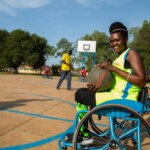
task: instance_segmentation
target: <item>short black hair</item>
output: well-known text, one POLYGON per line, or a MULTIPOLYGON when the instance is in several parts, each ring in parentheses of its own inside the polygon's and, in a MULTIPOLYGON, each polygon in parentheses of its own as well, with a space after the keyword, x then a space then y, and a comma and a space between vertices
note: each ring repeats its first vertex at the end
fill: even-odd
POLYGON ((126 37, 127 39, 128 37, 128 32, 127 28, 123 23, 119 22, 114 22, 114 24, 113 22, 109 28, 110 35, 111 34, 116 32, 120 32, 122 36, 126 37))
POLYGON ((71 54, 72 56, 72 51, 73 50, 69 49, 68 54, 71 54))

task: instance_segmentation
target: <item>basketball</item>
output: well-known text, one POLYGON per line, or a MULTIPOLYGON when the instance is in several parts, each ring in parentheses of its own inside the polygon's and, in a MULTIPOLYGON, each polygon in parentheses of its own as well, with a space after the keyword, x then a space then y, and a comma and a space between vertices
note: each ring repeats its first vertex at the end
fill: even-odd
POLYGON ((91 83, 92 83, 98 86, 99 88, 98 92, 99 91, 105 91, 109 89, 110 89, 114 81, 114 78, 112 72, 108 70, 103 68, 101 69, 96 68, 92 68, 88 75, 88 82, 91 83))

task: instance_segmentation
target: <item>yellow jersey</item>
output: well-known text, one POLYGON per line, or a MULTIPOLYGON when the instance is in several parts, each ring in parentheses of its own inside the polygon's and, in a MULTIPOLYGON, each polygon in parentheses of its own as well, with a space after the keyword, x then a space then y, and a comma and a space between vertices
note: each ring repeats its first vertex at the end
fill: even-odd
MULTIPOLYGON (((136 85, 133 84, 127 81, 123 78, 117 74, 113 72, 115 80, 114 84, 110 90, 109 92, 97 92, 96 95, 96 104, 98 105, 104 102, 114 99, 130 99, 136 101, 137 101, 137 97, 139 92, 141 88, 136 85)), ((127 72, 130 74, 133 74, 132 69, 126 69, 124 66, 126 58, 130 49, 129 47, 127 50, 122 53, 119 57, 114 60, 113 65, 118 68, 127 72)))
MULTIPOLYGON (((62 61, 64 61, 68 64, 70 65, 71 63, 71 57, 68 53, 64 53, 66 54, 63 54, 62 59, 62 61)), ((70 69, 71 68, 67 65, 63 63, 62 62, 61 70, 65 71, 69 71, 70 69)))

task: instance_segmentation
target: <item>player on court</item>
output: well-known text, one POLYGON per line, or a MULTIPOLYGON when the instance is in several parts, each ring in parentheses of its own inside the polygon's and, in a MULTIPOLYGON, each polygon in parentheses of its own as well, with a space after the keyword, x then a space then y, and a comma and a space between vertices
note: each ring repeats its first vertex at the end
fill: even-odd
MULTIPOLYGON (((110 46, 113 50, 113 52, 118 54, 118 56, 112 64, 110 62, 106 62, 101 64, 97 64, 96 67, 103 67, 109 70, 114 74, 115 80, 115 81, 110 91, 104 92, 95 92, 98 90, 97 85, 92 84, 88 83, 88 88, 82 88, 76 91, 75 95, 76 107, 77 111, 84 110, 88 110, 88 106, 93 107, 102 103, 108 101, 112 99, 131 99, 135 101, 137 100, 138 94, 141 88, 145 86, 146 82, 146 77, 143 63, 142 58, 138 52, 134 49, 130 48, 127 46, 128 38, 128 31, 126 27, 122 23, 118 22, 114 22, 110 27, 109 29, 110 35, 110 46)), ((81 129, 81 142, 83 139, 83 144, 89 144, 93 142, 93 140, 86 131, 86 125, 83 125, 81 129)), ((81 117, 78 119, 82 119, 82 118, 85 114, 86 113, 81 113, 79 117, 81 117)))

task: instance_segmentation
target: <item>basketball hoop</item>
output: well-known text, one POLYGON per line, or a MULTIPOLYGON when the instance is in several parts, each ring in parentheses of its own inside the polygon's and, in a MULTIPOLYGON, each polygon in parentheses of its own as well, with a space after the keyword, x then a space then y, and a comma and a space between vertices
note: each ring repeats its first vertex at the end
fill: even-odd
POLYGON ((86 63, 87 56, 90 55, 92 56, 92 66, 94 66, 96 62, 96 41, 78 41, 78 45, 77 50, 80 54, 81 52, 82 58, 82 67, 85 67, 86 63))

